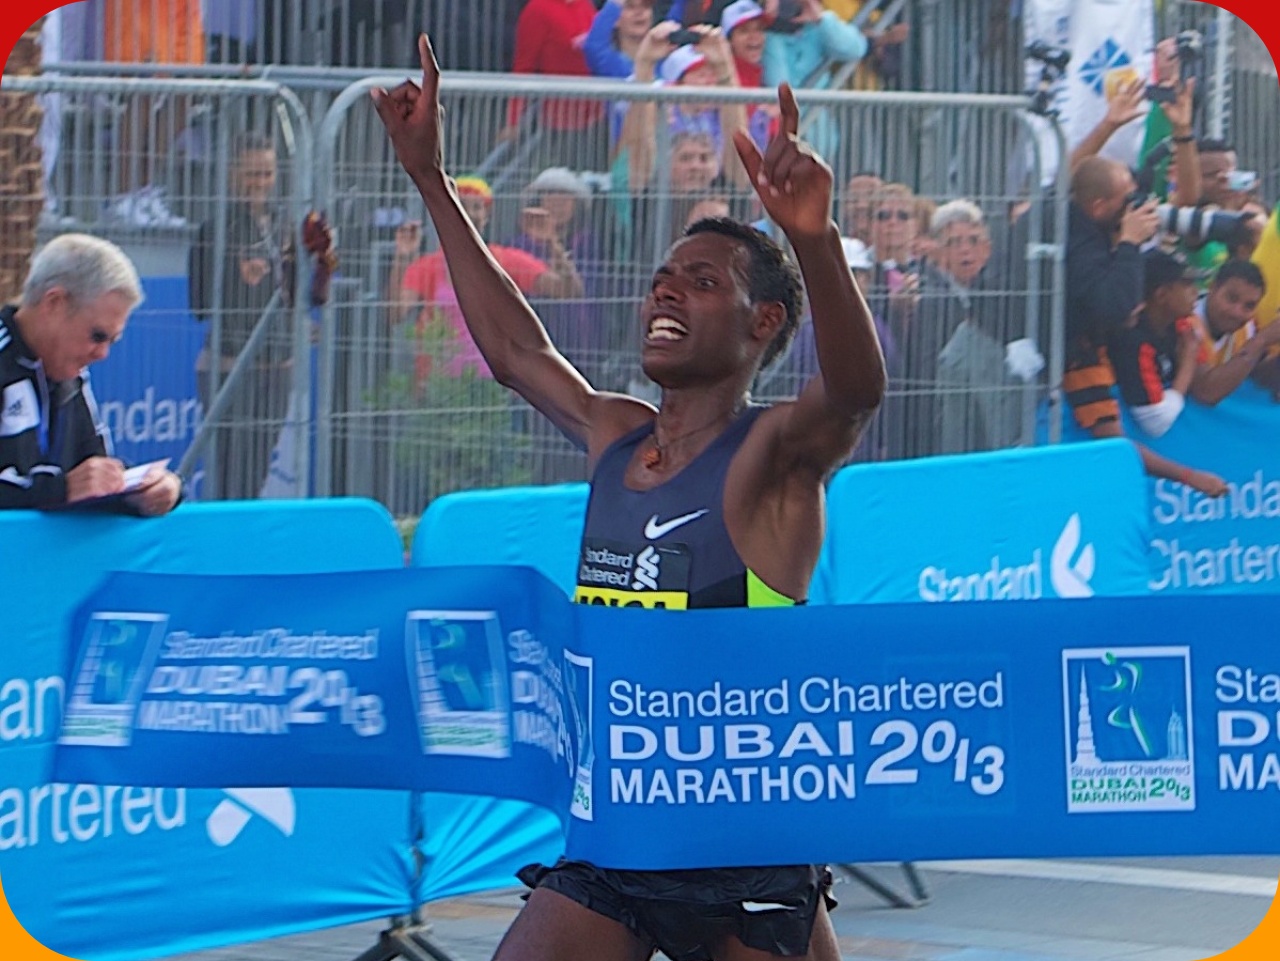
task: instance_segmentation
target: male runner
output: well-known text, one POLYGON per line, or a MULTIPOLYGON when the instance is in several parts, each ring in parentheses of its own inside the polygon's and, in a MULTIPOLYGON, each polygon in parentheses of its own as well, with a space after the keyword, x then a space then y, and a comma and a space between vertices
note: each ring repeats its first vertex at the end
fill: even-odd
MULTIPOLYGON (((743 130, 734 134, 737 151, 769 216, 785 233, 796 252, 810 299, 820 371, 794 401, 765 408, 749 406, 748 390, 759 368, 786 346, 799 320, 799 278, 778 247, 762 235, 732 221, 702 221, 672 248, 641 308, 643 370, 663 390, 659 409, 630 397, 597 391, 555 350, 539 320, 494 260, 467 218, 444 167, 440 138, 439 71, 427 37, 419 41, 424 80, 372 93, 400 161, 418 188, 435 225, 468 327, 497 380, 517 391, 587 453, 593 483, 582 558, 633 553, 635 579, 580 578, 578 600, 697 607, 803 602, 824 534, 824 481, 849 452, 883 396, 886 372, 871 316, 846 264, 832 210, 832 171, 797 138, 798 108, 789 86, 780 87, 781 130, 762 155, 743 130)), ((655 872, 618 871, 564 861, 521 872, 536 888, 497 951, 499 961, 642 961, 660 949, 674 961, 747 961, 782 956, 834 961, 840 957, 824 900, 830 879, 821 865, 655 872)))

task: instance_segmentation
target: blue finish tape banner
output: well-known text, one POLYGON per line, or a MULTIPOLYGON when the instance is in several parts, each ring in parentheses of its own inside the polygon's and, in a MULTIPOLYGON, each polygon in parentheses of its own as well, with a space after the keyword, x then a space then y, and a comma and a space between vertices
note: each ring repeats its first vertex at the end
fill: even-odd
POLYGON ((534 571, 506 566, 263 579, 114 574, 81 610, 72 628, 76 650, 55 774, 60 779, 175 786, 231 783, 421 788, 516 798, 544 805, 564 819, 569 856, 632 868, 932 858, 1274 853, 1280 850, 1280 823, 1273 817, 1280 780, 1280 659, 1263 629, 1279 612, 1274 598, 1117 598, 1032 604, 835 606, 759 611, 650 612, 577 607, 534 571))
MULTIPOLYGON (((409 798, 401 792, 294 789, 282 783, 249 788, 233 781, 216 783, 206 790, 138 783, 55 781, 50 776, 59 717, 68 695, 66 637, 72 613, 111 569, 215 573, 235 571, 271 572, 391 568, 402 564, 402 546, 387 514, 378 504, 350 501, 184 505, 167 517, 147 520, 92 514, 0 512, 0 596, 5 600, 0 651, 0 875, 10 907, 31 935, 62 954, 94 961, 133 961, 406 912, 413 904, 414 866, 409 847, 409 798)), ((493 834, 471 823, 472 837, 464 846, 481 845, 493 834)), ((448 821, 437 820, 438 844, 450 844, 448 821)), ((118 682, 104 673, 99 696, 118 682)))

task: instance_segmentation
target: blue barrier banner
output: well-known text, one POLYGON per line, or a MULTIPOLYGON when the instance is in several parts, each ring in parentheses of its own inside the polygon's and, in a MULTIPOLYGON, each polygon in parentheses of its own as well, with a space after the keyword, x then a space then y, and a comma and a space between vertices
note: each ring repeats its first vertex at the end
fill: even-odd
POLYGON ((1218 473, 1229 483, 1229 494, 1221 499, 1208 498, 1180 484, 1158 479, 1152 483, 1151 590, 1158 592, 1233 593, 1280 593, 1280 405, 1250 382, 1213 410, 1189 402, 1173 428, 1163 438, 1146 441, 1153 449, 1184 464, 1218 473))
MULTIPOLYGON (((1229 484, 1229 493, 1222 499, 1209 498, 1178 482, 1148 478, 1149 593, 1280 593, 1280 444, 1280 405, 1250 381, 1212 409, 1190 400, 1170 430, 1159 439, 1145 435, 1121 407, 1126 435, 1185 465, 1217 473, 1229 484)), ((1063 415, 1063 437, 1068 447, 1081 448, 1098 444, 1075 425, 1069 413, 1063 415)))
POLYGON ((1090 444, 847 467, 836 476, 829 493, 828 537, 814 583, 813 600, 819 603, 1000 600, 1140 595, 1148 592, 1147 509, 1141 464, 1132 445, 1122 441, 1101 441, 1090 444))
POLYGON ((145 520, 107 515, 0 513, 0 596, 4 597, 3 643, 0 647, 0 871, 7 900, 23 926, 46 945, 64 954, 93 961, 133 961, 406 912, 413 903, 414 867, 409 848, 410 802, 406 794, 383 791, 298 790, 281 783, 252 787, 222 781, 209 790, 54 781, 50 775, 59 715, 72 689, 65 679, 66 632, 75 607, 114 569, 203 573, 311 571, 392 568, 402 565, 401 542, 384 510, 368 501, 183 505, 167 517, 145 520))
POLYGON ((1280 658, 1260 630, 1222 631, 1223 624, 1263 625, 1278 612, 1270 598, 1116 598, 1019 604, 833 606, 755 611, 648 612, 579 607, 532 570, 500 566, 263 579, 115 574, 81 609, 71 630, 76 648, 56 775, 85 783, 303 785, 420 788, 523 799, 555 810, 567 827, 567 854, 615 867, 674 868, 719 865, 940 858, 1274 853, 1280 851, 1280 825, 1272 815, 1280 785, 1280 658))

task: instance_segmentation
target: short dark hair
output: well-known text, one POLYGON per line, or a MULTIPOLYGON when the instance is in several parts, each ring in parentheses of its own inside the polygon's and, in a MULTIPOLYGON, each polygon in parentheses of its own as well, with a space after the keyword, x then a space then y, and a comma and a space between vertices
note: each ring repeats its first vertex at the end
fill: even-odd
POLYGON ((749 298, 753 304, 781 303, 786 311, 786 320, 762 355, 760 369, 765 369, 789 346, 798 328, 803 299, 803 287, 798 269, 780 245, 767 235, 750 225, 728 218, 703 218, 688 226, 683 233, 684 238, 706 233, 716 234, 738 241, 746 248, 749 258, 747 281, 749 298))
POLYGON ((275 153, 275 146, 271 139, 265 135, 256 131, 242 131, 233 138, 232 149, 232 156, 237 158, 246 153, 267 152, 275 153))
POLYGON ((1265 293, 1267 288, 1265 277, 1261 269, 1256 264, 1247 260, 1233 259, 1227 261, 1219 268, 1212 281, 1212 286, 1218 286, 1232 279, 1238 279, 1251 286, 1257 287, 1265 293))
POLYGON ((1236 151, 1236 148, 1224 139, 1206 137, 1197 141, 1197 149, 1198 153, 1231 153, 1236 151))

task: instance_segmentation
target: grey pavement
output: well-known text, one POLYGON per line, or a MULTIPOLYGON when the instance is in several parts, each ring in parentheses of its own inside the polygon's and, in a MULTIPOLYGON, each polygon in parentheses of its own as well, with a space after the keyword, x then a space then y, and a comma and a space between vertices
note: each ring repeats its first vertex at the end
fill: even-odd
MULTIPOLYGON (((1199 961, 1234 946, 1254 929, 1269 908, 1280 871, 1280 858, 1115 859, 1111 860, 998 862, 924 865, 920 873, 932 898, 913 909, 894 908, 837 868, 836 894, 842 905, 832 914, 844 961, 1199 961)), ((430 941, 453 961, 487 961, 522 904, 517 888, 432 903, 425 909, 430 941)), ((180 956, 178 961, 352 961, 376 945, 386 921, 377 921, 180 956)), ((873 865, 863 869, 904 894, 908 889, 897 865, 873 865)))

